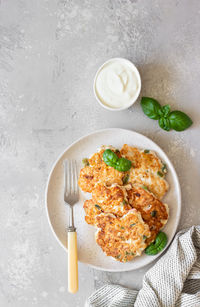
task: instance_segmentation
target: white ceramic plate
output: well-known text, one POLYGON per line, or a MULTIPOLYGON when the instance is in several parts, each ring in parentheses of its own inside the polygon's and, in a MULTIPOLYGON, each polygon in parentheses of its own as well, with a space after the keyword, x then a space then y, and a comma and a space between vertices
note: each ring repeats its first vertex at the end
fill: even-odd
MULTIPOLYGON (((68 211, 63 202, 63 185, 64 181, 63 166, 64 159, 76 159, 80 169, 82 162, 82 158, 88 157, 95 152, 102 145, 112 145, 117 148, 121 148, 123 144, 127 143, 129 145, 155 151, 165 164, 167 164, 168 172, 166 179, 170 186, 169 191, 163 201, 168 204, 170 217, 164 229, 168 237, 168 246, 172 240, 178 226, 181 210, 181 195, 179 182, 174 167, 162 149, 149 139, 141 134, 132 131, 116 128, 112 128, 98 131, 84 137, 75 142, 67 148, 54 164, 47 183, 46 196, 46 202, 48 217, 52 231, 60 244, 67 252, 67 235, 66 231, 67 225, 67 213, 68 211)), ((74 208, 75 224, 77 228, 78 242, 78 253, 79 261, 100 270, 116 272, 134 270, 142 267, 148 264, 157 258, 160 254, 153 256, 148 256, 144 254, 142 256, 134 258, 131 262, 121 263, 105 255, 96 243, 94 238, 95 228, 87 224, 84 219, 84 215, 83 203, 85 199, 90 197, 90 194, 80 192, 80 200, 74 208)))

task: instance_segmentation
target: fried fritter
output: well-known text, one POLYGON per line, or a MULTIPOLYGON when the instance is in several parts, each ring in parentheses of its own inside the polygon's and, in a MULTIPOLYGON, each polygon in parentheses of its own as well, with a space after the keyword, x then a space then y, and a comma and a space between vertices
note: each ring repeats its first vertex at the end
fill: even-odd
POLYGON ((94 202, 100 206, 104 213, 105 212, 112 213, 115 215, 120 217, 127 213, 131 208, 131 207, 128 203, 127 198, 127 194, 126 189, 121 188, 123 187, 115 186, 107 187, 101 184, 98 184, 94 189, 92 192, 92 198, 94 202))
POLYGON ((92 194, 92 200, 86 200, 84 204, 84 208, 86 215, 85 219, 88 224, 94 224, 95 219, 96 215, 100 214, 102 212, 108 213, 112 213, 119 217, 120 217, 127 213, 132 207, 128 204, 127 197, 127 193, 125 189, 122 189, 122 187, 116 186, 107 187, 101 184, 99 184, 93 189, 92 194))
POLYGON ((86 166, 80 170, 80 173, 78 183, 79 187, 85 192, 89 192, 90 193, 94 187, 97 181, 97 178, 95 177, 95 173, 93 168, 89 166, 86 166))
POLYGON ((86 215, 85 216, 85 220, 88 224, 93 225, 95 225, 95 220, 97 215, 102 213, 101 207, 100 209, 98 206, 95 206, 95 202, 91 199, 90 200, 86 200, 84 203, 83 207, 85 211, 86 215))
POLYGON ((135 186, 127 190, 128 197, 128 201, 130 205, 141 213, 142 218, 144 222, 148 224, 151 232, 151 236, 147 239, 147 243, 149 244, 153 241, 155 240, 156 236, 160 229, 164 227, 164 226, 167 222, 168 218, 168 206, 155 197, 153 194, 147 191, 140 187, 135 187, 135 186))
POLYGON ((85 219, 88 224, 94 225, 95 223, 96 216, 102 213, 109 213, 113 214, 117 217, 121 217, 133 208, 137 209, 141 214, 142 218, 149 226, 151 234, 147 241, 148 244, 155 240, 155 238, 160 229, 164 227, 167 222, 168 218, 168 206, 164 204, 151 193, 142 188, 138 186, 132 186, 132 184, 129 184, 123 187, 116 186, 112 187, 106 187, 102 185, 98 184, 94 189, 92 195, 93 196, 92 200, 87 200, 84 204, 84 208, 86 215, 85 219))
POLYGON ((140 150, 136 148, 124 144, 120 152, 122 156, 132 161, 132 165, 130 172, 129 182, 133 184, 139 184, 144 186, 148 188, 148 190, 152 192, 156 197, 160 199, 164 196, 168 189, 168 184, 164 178, 166 171, 166 167, 157 156, 153 151, 147 150, 140 150))
POLYGON ((147 224, 145 224, 141 217, 141 214, 135 209, 131 209, 127 214, 120 218, 115 217, 113 214, 105 213, 100 214, 96 218, 96 225, 98 228, 96 235, 96 243, 100 246, 107 256, 112 256, 117 260, 121 262, 126 262, 132 260, 135 256, 139 256, 146 247, 147 246, 146 241, 147 238, 150 237, 151 233, 147 224))
MULTIPOLYGON (((103 153, 105 149, 101 149, 100 151, 92 155, 90 159, 89 160, 89 166, 87 166, 81 169, 78 183, 80 188, 85 192, 87 192, 91 193, 94 187, 97 183, 101 183, 111 187, 112 184, 116 184, 123 185, 123 178, 125 174, 114 169, 114 168, 107 165, 105 163, 103 160, 103 153)), ((119 152, 117 154, 120 156, 119 152)))

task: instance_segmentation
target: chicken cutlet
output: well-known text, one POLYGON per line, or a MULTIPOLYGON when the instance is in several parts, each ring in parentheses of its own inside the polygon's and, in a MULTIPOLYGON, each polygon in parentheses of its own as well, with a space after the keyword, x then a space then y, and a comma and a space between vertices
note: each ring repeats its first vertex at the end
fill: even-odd
POLYGON ((154 194, 157 198, 162 199, 168 189, 168 184, 164 178, 167 171, 166 167, 157 156, 153 151, 147 150, 140 150, 136 148, 124 144, 121 150, 120 149, 121 156, 126 158, 132 162, 132 166, 130 170, 129 177, 129 181, 133 184, 139 184, 145 187, 154 194))
POLYGON ((110 256, 121 262, 126 262, 132 260, 135 256, 139 256, 146 247, 147 245, 146 241, 151 235, 148 224, 145 223, 142 218, 140 213, 135 209, 131 209, 123 217, 119 218, 112 214, 108 213, 102 213, 96 217, 96 225, 98 228, 96 235, 96 242, 102 249, 107 256, 110 256))

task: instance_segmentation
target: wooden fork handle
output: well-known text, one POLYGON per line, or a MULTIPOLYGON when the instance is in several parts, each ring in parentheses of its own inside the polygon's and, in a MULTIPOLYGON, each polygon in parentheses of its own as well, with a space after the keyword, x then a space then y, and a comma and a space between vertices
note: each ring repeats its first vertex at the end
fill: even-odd
POLYGON ((78 290, 78 264, 77 245, 77 235, 76 230, 72 231, 68 231, 68 291, 71 293, 76 293, 78 290))

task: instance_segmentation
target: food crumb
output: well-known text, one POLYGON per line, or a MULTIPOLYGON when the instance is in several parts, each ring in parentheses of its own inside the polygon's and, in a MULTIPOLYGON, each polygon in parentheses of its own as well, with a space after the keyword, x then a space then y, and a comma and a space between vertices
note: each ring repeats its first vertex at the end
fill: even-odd
POLYGON ((66 287, 62 286, 59 288, 59 292, 63 293, 64 291, 65 293, 65 288, 66 287))

